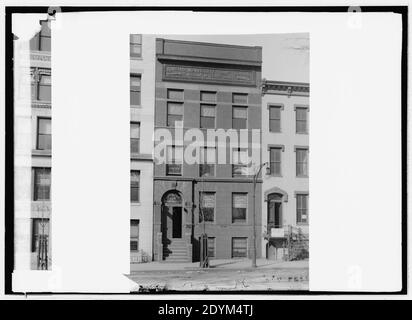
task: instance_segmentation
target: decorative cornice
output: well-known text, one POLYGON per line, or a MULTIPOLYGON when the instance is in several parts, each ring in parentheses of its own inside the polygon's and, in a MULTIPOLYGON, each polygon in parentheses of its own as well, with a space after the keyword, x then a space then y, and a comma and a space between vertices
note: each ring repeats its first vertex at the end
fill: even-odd
POLYGON ((292 96, 309 96, 310 89, 309 87, 309 83, 292 82, 276 81, 269 80, 263 79, 262 82, 262 95, 268 94, 272 94, 292 96))

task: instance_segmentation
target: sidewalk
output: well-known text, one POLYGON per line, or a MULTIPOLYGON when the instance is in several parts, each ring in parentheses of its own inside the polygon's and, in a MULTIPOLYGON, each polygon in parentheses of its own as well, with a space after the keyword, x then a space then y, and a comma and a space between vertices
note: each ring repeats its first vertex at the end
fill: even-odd
MULTIPOLYGON (((213 260, 210 260, 210 269, 204 269, 199 267, 199 262, 174 263, 172 262, 160 262, 156 261, 144 263, 132 264, 130 271, 131 273, 164 271, 191 270, 205 270, 203 271, 211 270, 215 271, 220 270, 224 271, 237 270, 243 270, 252 269, 251 264, 251 259, 217 259, 213 260)), ((300 261, 278 261, 263 259, 257 259, 257 269, 308 269, 308 260, 300 261)))

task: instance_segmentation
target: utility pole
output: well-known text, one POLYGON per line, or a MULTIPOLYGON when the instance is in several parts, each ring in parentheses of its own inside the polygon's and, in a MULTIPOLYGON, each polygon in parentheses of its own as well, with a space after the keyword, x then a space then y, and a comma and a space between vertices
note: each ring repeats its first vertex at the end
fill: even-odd
POLYGON ((252 268, 256 268, 257 267, 256 262, 256 258, 257 254, 256 253, 257 249, 256 238, 256 208, 255 210, 256 202, 256 187, 257 179, 263 167, 269 163, 266 162, 262 164, 261 163, 258 170, 255 174, 253 178, 253 220, 252 218, 253 224, 253 247, 252 264, 252 268))

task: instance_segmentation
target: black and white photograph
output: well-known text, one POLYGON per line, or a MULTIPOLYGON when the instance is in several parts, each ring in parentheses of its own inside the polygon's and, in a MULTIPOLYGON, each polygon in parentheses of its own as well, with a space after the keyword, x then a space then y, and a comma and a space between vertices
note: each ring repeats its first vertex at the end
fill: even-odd
MULTIPOLYGON (((336 7, 338 12, 279 10, 202 10, 111 8, 47 7, 7 8, 5 139, 5 257, 7 294, 29 296, 83 294, 99 298, 99 294, 122 295, 132 299, 209 294, 216 298, 238 294, 240 299, 256 295, 293 297, 330 293, 405 293, 406 253, 404 155, 405 87, 404 7, 384 7, 379 13, 368 7, 336 7)), ((176 315, 165 306, 157 315, 176 315)), ((253 305, 245 304, 244 314, 253 313, 253 305)))

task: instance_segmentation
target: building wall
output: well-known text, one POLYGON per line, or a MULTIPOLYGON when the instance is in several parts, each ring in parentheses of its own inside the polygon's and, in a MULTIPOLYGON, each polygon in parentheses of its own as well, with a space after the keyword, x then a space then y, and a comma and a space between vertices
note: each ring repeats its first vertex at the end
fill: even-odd
MULTIPOLYGON (((167 89, 184 89, 183 126, 183 135, 189 128, 200 128, 200 91, 209 91, 216 92, 215 112, 216 122, 216 128, 227 129, 232 129, 232 93, 248 93, 248 129, 260 129, 261 123, 261 95, 259 87, 260 81, 261 48, 219 45, 158 39, 157 44, 158 59, 156 63, 156 95, 155 128, 167 128, 167 89), (226 70, 228 75, 236 70, 254 70, 254 83, 247 85, 235 85, 229 81, 218 84, 213 82, 225 81, 225 79, 201 78, 197 68, 226 70), (183 64, 183 71, 173 79, 168 78, 165 69, 167 65, 179 65, 183 64), (233 66, 234 62, 247 64, 233 66), (186 70, 190 74, 187 79, 185 74, 186 70)), ((248 237, 248 254, 250 258, 253 247, 252 235, 253 191, 252 179, 247 177, 232 178, 232 166, 229 162, 231 152, 228 146, 226 152, 227 164, 215 164, 215 177, 199 178, 199 166, 183 162, 182 176, 166 176, 166 164, 155 164, 154 200, 155 204, 154 242, 158 241, 158 235, 161 230, 161 198, 166 191, 176 190, 182 194, 184 201, 184 232, 190 239, 192 247, 192 258, 195 262, 199 257, 199 245, 198 240, 203 231, 203 224, 199 224, 199 192, 204 191, 215 192, 215 221, 205 223, 207 237, 215 237, 215 258, 231 258, 231 237, 248 237), (248 193, 247 221, 243 223, 232 224, 232 192, 243 192, 248 193)), ((261 221, 260 212, 260 201, 256 200, 256 206, 257 242, 258 246, 257 255, 261 252, 259 238, 261 221)), ((256 199, 261 199, 261 185, 259 182, 256 191, 256 199)), ((171 129, 172 137, 176 136, 175 131, 171 129)), ((249 147, 251 147, 251 137, 249 137, 249 147)), ((155 254, 157 249, 155 245, 155 254)))
MULTIPOLYGON (((130 74, 141 74, 141 106, 131 106, 130 113, 130 122, 140 122, 140 154, 136 155, 132 155, 130 169, 140 171, 140 203, 131 203, 131 219, 139 219, 139 250, 142 250, 152 261, 153 247, 152 241, 153 225, 153 156, 152 158, 153 144, 154 116, 155 76, 155 40, 154 36, 148 35, 142 35, 142 58, 130 57, 130 74)), ((137 261, 137 253, 131 253, 131 264, 137 261)))
MULTIPOLYGON (((281 176, 273 176, 267 173, 263 179, 261 205, 262 203, 262 234, 267 231, 267 202, 265 198, 265 192, 278 188, 284 191, 287 195, 287 200, 282 203, 283 226, 292 226, 301 228, 303 233, 308 234, 308 224, 298 224, 296 220, 297 216, 296 205, 296 192, 305 192, 309 193, 309 177, 296 177, 296 157, 295 146, 305 146, 309 147, 309 134, 302 134, 296 133, 296 118, 295 105, 304 105, 309 107, 309 93, 306 95, 289 95, 285 92, 276 93, 266 93, 262 99, 262 162, 269 162, 269 153, 268 149, 269 145, 280 145, 284 147, 284 151, 281 152, 281 176), (281 133, 269 132, 269 104, 280 105, 283 109, 281 112, 281 133)), ((263 239, 262 251, 262 255, 266 256, 266 247, 267 241, 263 239)), ((309 108, 308 117, 310 123, 310 110, 309 108)))

